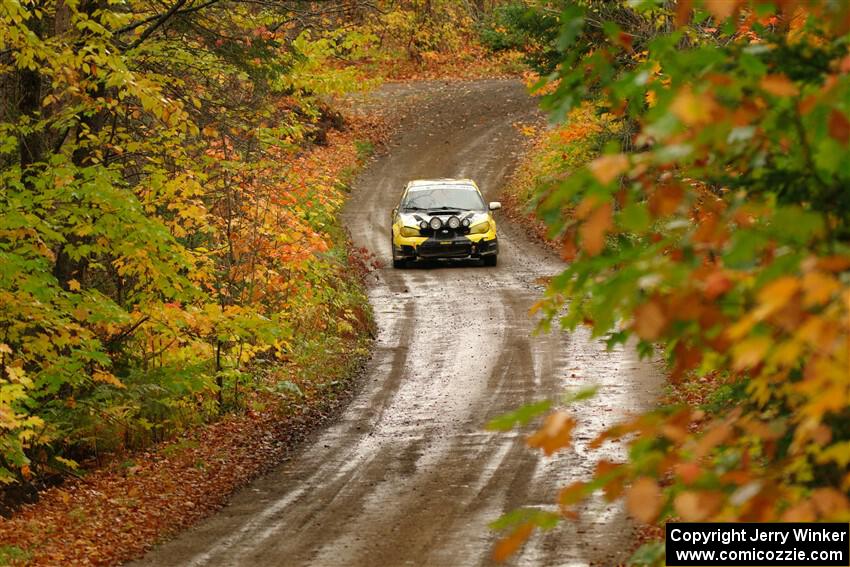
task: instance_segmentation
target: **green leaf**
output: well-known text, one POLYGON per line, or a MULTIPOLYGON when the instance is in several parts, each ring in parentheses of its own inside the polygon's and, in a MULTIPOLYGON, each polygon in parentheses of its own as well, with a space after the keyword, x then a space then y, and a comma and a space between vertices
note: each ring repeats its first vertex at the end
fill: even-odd
POLYGON ((517 426, 525 425, 536 417, 546 412, 551 408, 552 403, 549 399, 535 403, 526 405, 518 409, 495 418, 488 422, 485 429, 500 431, 507 431, 517 426))
POLYGON ((646 206, 644 203, 630 203, 620 211, 618 218, 620 226, 626 230, 635 233, 644 233, 650 226, 651 222, 651 218, 646 206))
POLYGON ((491 529, 499 531, 521 525, 530 523, 542 529, 551 529, 555 527, 560 520, 560 515, 537 508, 521 508, 508 512, 490 524, 491 529))
POLYGON ((663 565, 663 561, 665 556, 665 546, 663 542, 654 541, 644 544, 635 551, 629 560, 630 565, 652 566, 663 565))

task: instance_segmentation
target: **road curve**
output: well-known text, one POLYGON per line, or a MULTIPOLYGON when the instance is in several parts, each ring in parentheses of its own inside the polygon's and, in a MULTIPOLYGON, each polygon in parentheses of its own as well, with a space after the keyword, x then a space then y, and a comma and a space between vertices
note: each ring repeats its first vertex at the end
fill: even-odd
MULTIPOLYGON (((659 386, 659 371, 627 351, 610 352, 583 332, 534 336, 528 309, 541 292, 538 281, 563 269, 559 261, 525 237, 522 231, 502 218, 499 225, 501 253, 496 269, 470 264, 394 270, 390 267, 379 270, 369 292, 379 329, 373 356, 365 371, 364 384, 340 419, 275 471, 240 492, 220 513, 153 551, 135 565, 226 566, 466 566, 491 564, 489 554, 496 537, 486 524, 519 505, 550 508, 559 487, 590 472, 595 464, 584 445, 596 432, 622 414, 650 406, 659 386), (517 434, 493 434, 481 429, 490 418, 520 405, 590 384, 600 385, 600 395, 580 406, 576 448, 547 459, 527 448, 517 434)), ((489 80, 476 82, 388 85, 377 94, 383 103, 404 101, 409 111, 386 154, 374 160, 359 177, 344 215, 356 245, 366 247, 389 265, 390 211, 407 179, 430 177, 473 177, 492 199, 516 163, 522 142, 514 123, 534 118, 535 106, 518 82, 489 80)), ((565 522, 553 531, 535 535, 511 564, 534 566, 613 564, 627 557, 630 527, 621 509, 593 500, 576 523, 565 522)))

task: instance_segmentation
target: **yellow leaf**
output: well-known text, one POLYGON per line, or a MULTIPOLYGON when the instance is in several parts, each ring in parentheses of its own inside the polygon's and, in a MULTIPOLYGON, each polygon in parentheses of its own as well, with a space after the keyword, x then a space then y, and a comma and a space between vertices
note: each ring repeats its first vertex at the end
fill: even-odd
POLYGON ((824 450, 818 455, 817 460, 820 463, 834 462, 842 469, 846 469, 850 461, 850 441, 844 441, 832 445, 824 450))
POLYGON ((628 509, 631 515, 640 521, 645 523, 649 523, 655 520, 661 509, 661 491, 655 480, 647 477, 641 477, 628 489, 626 499, 628 509))
POLYGON ((768 284, 758 292, 759 307, 754 312, 755 317, 760 320, 765 318, 784 307, 787 304, 800 288, 800 283, 797 278, 790 276, 786 276, 777 279, 768 284))
POLYGON ((112 374, 108 372, 97 370, 92 375, 92 379, 97 382, 107 383, 119 388, 126 388, 126 386, 116 377, 112 374))
POLYGON ((657 95, 655 91, 650 90, 645 93, 645 99, 647 106, 651 108, 655 106, 657 102, 657 95))
POLYGON ((7 366, 6 371, 10 381, 13 382, 23 382, 27 379, 25 377, 26 375, 24 369, 18 366, 7 366))
POLYGON ((627 155, 622 154, 613 154, 601 156, 589 164, 589 169, 594 176, 600 183, 607 184, 613 181, 620 175, 628 170, 629 166, 629 161, 627 155))
POLYGON ((770 358, 770 362, 780 367, 792 366, 798 363, 802 350, 802 344, 798 341, 785 341, 778 346, 771 354, 770 358))
POLYGON ((79 291, 81 288, 80 284, 77 280, 73 279, 72 279, 68 281, 68 288, 73 291, 79 291))
POLYGON ((771 340, 767 337, 759 336, 761 337, 751 337, 735 345, 733 349, 734 369, 741 370, 753 367, 761 363, 768 351, 771 345, 771 340))

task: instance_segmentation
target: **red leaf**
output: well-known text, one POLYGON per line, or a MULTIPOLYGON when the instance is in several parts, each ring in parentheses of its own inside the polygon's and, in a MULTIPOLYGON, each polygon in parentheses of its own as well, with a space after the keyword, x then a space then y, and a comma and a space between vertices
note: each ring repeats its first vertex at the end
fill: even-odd
POLYGON ((846 146, 850 140, 850 120, 841 112, 839 110, 833 109, 830 114, 829 121, 829 135, 846 146))

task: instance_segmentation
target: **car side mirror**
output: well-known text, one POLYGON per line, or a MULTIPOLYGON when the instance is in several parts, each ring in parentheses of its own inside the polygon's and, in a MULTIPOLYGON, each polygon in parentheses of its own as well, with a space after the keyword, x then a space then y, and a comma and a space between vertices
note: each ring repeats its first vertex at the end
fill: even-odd
POLYGON ((489 205, 489 210, 494 211, 502 208, 501 202, 490 202, 489 205))

